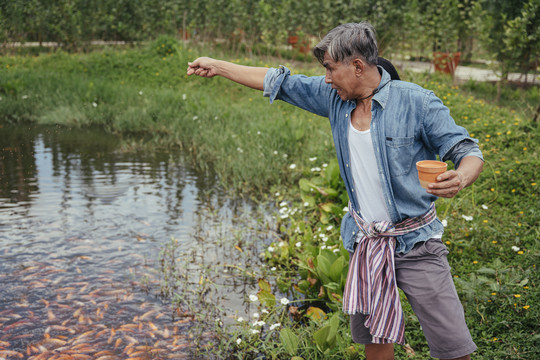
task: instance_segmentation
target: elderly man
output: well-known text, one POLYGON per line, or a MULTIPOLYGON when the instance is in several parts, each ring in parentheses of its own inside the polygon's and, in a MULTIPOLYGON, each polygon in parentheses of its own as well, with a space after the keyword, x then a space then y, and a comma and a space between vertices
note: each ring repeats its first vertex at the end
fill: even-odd
POLYGON ((313 53, 326 70, 326 76, 312 77, 292 75, 287 68, 248 67, 208 58, 199 58, 189 64, 187 73, 207 77, 219 75, 249 87, 262 90, 272 103, 276 98, 317 114, 329 118, 342 177, 349 196, 349 211, 344 217, 340 228, 345 248, 351 253, 348 277, 343 299, 343 310, 351 316, 351 331, 354 342, 365 344, 366 359, 394 359, 393 343, 404 344, 404 321, 397 286, 403 290, 420 322, 433 357, 444 359, 470 359, 470 354, 477 349, 466 326, 463 309, 456 292, 446 256, 448 252, 442 241, 443 227, 436 215, 434 203, 437 197, 454 197, 459 191, 473 183, 482 171, 483 159, 476 140, 471 138, 463 127, 456 125, 447 108, 432 92, 412 83, 395 80, 378 63, 378 51, 374 29, 368 22, 341 25, 330 31, 314 49, 313 53), (443 161, 452 160, 456 169, 444 172, 424 190, 419 184, 415 162, 422 160, 434 160, 438 154, 443 161))

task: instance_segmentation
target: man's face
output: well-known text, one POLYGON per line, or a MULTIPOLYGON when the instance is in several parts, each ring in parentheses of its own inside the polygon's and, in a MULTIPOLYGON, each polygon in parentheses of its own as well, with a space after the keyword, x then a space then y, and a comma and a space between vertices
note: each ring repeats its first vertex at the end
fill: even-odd
POLYGON ((356 98, 355 91, 355 68, 352 63, 337 62, 331 59, 327 52, 324 57, 323 65, 326 69, 325 80, 326 83, 331 84, 332 88, 338 90, 336 91, 343 101, 352 100, 356 98))

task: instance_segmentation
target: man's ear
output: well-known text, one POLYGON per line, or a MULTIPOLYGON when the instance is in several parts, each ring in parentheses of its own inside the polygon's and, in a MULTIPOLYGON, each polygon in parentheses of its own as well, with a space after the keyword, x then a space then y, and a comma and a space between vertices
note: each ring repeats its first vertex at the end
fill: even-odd
POLYGON ((352 61, 352 64, 355 68, 355 74, 358 76, 362 74, 364 72, 365 68, 365 64, 363 60, 359 58, 357 58, 352 61))

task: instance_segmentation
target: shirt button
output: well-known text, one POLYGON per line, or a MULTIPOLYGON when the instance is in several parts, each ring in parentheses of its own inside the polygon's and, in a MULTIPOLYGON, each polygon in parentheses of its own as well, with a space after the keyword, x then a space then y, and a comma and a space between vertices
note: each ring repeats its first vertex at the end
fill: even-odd
POLYGON ((352 235, 355 235, 355 232, 353 230, 352 235))
POLYGON ((347 163, 346 165, 347 169, 349 166, 347 163))
POLYGON ((345 117, 348 117, 348 114, 346 112, 345 117))
POLYGON ((354 189, 351 189, 352 192, 354 192, 354 189))

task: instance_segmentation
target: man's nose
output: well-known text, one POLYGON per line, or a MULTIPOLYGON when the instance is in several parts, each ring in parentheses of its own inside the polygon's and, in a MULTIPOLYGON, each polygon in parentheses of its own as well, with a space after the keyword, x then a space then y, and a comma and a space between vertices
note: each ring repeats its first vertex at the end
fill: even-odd
POLYGON ((325 83, 330 84, 332 81, 331 77, 328 73, 328 71, 325 75, 325 83))

